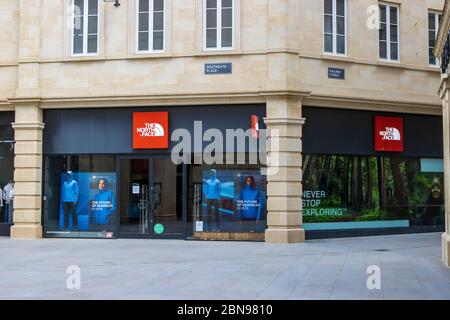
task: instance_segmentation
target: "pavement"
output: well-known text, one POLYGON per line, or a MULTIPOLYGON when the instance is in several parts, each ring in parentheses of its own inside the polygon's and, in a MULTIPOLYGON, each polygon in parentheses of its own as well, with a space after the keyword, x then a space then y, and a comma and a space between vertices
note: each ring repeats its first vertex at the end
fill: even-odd
POLYGON ((173 299, 177 300, 292 299, 357 299, 450 299, 450 272, 441 261, 441 233, 421 234, 319 240, 309 241, 304 244, 270 244, 254 242, 222 242, 159 240, 93 240, 47 239, 35 241, 0 238, 0 299, 173 299), (369 289, 367 283, 368 277, 381 284, 381 289, 369 289), (375 274, 367 274, 370 266, 374 266, 375 274), (81 288, 76 289, 78 282, 81 288))

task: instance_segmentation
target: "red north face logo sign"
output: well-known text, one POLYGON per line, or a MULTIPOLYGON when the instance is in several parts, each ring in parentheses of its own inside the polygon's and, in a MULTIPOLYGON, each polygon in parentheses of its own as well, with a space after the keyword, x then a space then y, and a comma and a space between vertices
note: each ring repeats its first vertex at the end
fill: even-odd
POLYGON ((375 151, 386 152, 404 152, 403 126, 403 118, 399 117, 395 117, 375 116, 375 151))
POLYGON ((169 146, 169 135, 168 112, 135 112, 133 115, 133 149, 167 149, 169 146))

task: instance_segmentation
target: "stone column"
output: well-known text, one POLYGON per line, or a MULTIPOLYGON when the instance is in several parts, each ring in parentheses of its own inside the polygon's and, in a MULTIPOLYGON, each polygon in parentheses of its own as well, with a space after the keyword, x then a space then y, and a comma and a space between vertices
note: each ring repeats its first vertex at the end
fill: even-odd
POLYGON ((15 146, 14 173, 15 190, 14 209, 14 224, 11 229, 11 238, 18 239, 42 239, 41 212, 42 148, 42 138, 44 125, 42 111, 39 106, 39 101, 26 100, 15 102, 15 122, 12 124, 15 131, 15 138, 16 142, 15 146))
POLYGON ((441 92, 441 97, 443 101, 443 132, 444 136, 443 139, 444 147, 443 145, 444 153, 444 167, 445 207, 445 225, 446 231, 442 237, 442 254, 443 260, 447 267, 450 267, 450 125, 449 94, 449 90, 447 82, 447 79, 445 79, 443 85, 443 89, 441 92))
POLYGON ((268 227, 265 236, 266 243, 300 243, 305 241, 305 233, 302 227, 302 166, 302 127, 305 121, 301 116, 302 103, 301 97, 293 96, 268 97, 266 101, 267 117, 265 121, 268 132, 267 136, 268 164, 267 188, 268 200, 268 215, 267 219, 268 227))

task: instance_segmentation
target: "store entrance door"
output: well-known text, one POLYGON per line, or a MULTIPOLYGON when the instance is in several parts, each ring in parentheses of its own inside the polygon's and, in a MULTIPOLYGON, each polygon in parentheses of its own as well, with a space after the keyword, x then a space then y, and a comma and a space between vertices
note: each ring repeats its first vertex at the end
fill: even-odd
POLYGON ((170 158, 121 158, 120 163, 120 215, 119 236, 130 238, 155 238, 184 239, 186 235, 186 229, 185 196, 186 190, 183 186, 183 174, 186 168, 182 165, 174 165, 170 158))

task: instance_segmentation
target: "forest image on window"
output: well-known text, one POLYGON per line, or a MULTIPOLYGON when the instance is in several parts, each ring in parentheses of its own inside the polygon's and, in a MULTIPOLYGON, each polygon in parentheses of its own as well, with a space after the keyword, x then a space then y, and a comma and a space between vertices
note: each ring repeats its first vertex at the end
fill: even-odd
POLYGON ((303 170, 303 223, 332 222, 349 222, 407 220, 411 226, 432 225, 442 225, 444 221, 444 196, 443 173, 423 169, 419 158, 378 157, 358 156, 323 155, 309 155, 304 155, 303 170))

